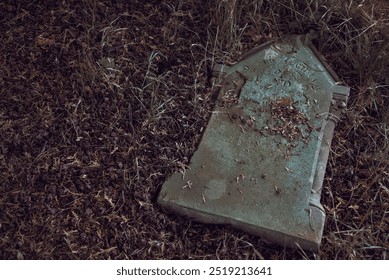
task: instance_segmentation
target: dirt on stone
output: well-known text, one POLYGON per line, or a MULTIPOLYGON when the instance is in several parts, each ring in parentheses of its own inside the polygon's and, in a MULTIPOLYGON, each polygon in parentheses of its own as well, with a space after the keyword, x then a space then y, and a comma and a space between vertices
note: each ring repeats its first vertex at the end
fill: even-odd
POLYGON ((179 1, 133 1, 75 0, 53 1, 2 0, 0 4, 0 259, 387 259, 389 252, 389 85, 388 1, 380 1, 273 1, 236 0, 218 1, 185 0, 179 1), (197 145, 216 100, 216 91, 211 82, 211 70, 215 62, 230 65, 235 63, 244 52, 264 42, 290 34, 305 34, 312 30, 319 36, 313 42, 345 84, 352 89, 347 111, 335 131, 322 197, 327 219, 321 250, 316 253, 276 246, 260 238, 227 227, 200 224, 163 211, 155 202, 162 184, 170 174, 185 169, 197 145))

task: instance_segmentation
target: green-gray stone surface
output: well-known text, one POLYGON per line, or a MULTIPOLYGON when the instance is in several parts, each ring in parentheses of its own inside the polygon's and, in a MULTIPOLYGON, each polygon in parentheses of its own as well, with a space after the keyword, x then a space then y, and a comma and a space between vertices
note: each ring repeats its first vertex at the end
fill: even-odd
POLYGON ((336 79, 307 44, 304 36, 290 36, 280 41, 261 46, 232 67, 222 67, 221 72, 223 76, 218 101, 197 150, 192 156, 189 167, 184 174, 178 173, 174 174, 165 182, 159 195, 158 202, 162 207, 205 223, 228 224, 284 246, 316 250, 320 246, 325 217, 324 211, 319 202, 322 182, 334 123, 329 117, 336 79))

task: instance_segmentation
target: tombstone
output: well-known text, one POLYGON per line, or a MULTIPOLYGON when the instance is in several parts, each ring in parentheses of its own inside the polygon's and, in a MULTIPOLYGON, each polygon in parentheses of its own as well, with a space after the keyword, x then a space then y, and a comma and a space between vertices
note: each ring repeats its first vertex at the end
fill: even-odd
POLYGON ((345 109, 349 91, 348 87, 339 85, 339 79, 313 46, 308 35, 291 35, 279 40, 259 46, 243 56, 240 62, 230 67, 217 65, 214 73, 219 78, 220 90, 216 104, 198 147, 191 159, 188 169, 183 172, 173 174, 163 185, 158 198, 158 203, 165 209, 204 223, 224 224, 261 237, 282 246, 300 248, 310 250, 318 250, 321 242, 326 213, 320 202, 321 193, 328 156, 335 125, 343 109, 345 109))

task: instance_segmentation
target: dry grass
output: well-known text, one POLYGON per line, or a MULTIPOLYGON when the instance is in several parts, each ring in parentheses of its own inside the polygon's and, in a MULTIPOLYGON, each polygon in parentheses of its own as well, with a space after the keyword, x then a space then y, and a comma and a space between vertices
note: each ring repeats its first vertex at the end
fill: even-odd
POLYGON ((68 0, 48 4, 49 1, 19 1, 3 1, 0 5, 0 94, 0 254, 1 258, 54 259, 162 258, 299 259, 387 259, 389 251, 389 67, 389 18, 389 4, 385 1, 307 1, 279 0, 275 1, 233 0, 214 1, 182 0, 145 4, 139 1, 84 1, 68 0), (161 185, 168 175, 185 167, 197 144, 214 102, 214 94, 209 83, 210 70, 215 62, 234 63, 242 53, 263 42, 292 33, 306 33, 314 29, 318 36, 314 43, 340 77, 352 90, 347 112, 335 132, 322 198, 327 214, 327 219, 321 251, 316 254, 274 246, 252 236, 221 226, 206 226, 163 213, 156 205, 155 199, 161 185))

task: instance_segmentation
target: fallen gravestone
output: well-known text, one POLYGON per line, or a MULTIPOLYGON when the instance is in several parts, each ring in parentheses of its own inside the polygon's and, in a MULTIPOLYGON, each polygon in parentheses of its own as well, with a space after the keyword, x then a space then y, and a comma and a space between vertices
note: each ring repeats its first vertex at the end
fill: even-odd
POLYGON ((259 236, 283 246, 317 250, 321 242, 326 213, 320 203, 321 190, 331 142, 335 125, 340 113, 346 106, 349 88, 339 85, 339 80, 313 47, 308 36, 293 35, 258 47, 246 54, 240 62, 230 67, 219 65, 214 69, 220 83, 220 90, 218 100, 198 148, 193 155, 188 169, 184 172, 173 174, 163 185, 157 201, 163 208, 205 223, 228 224, 234 227, 259 236))

